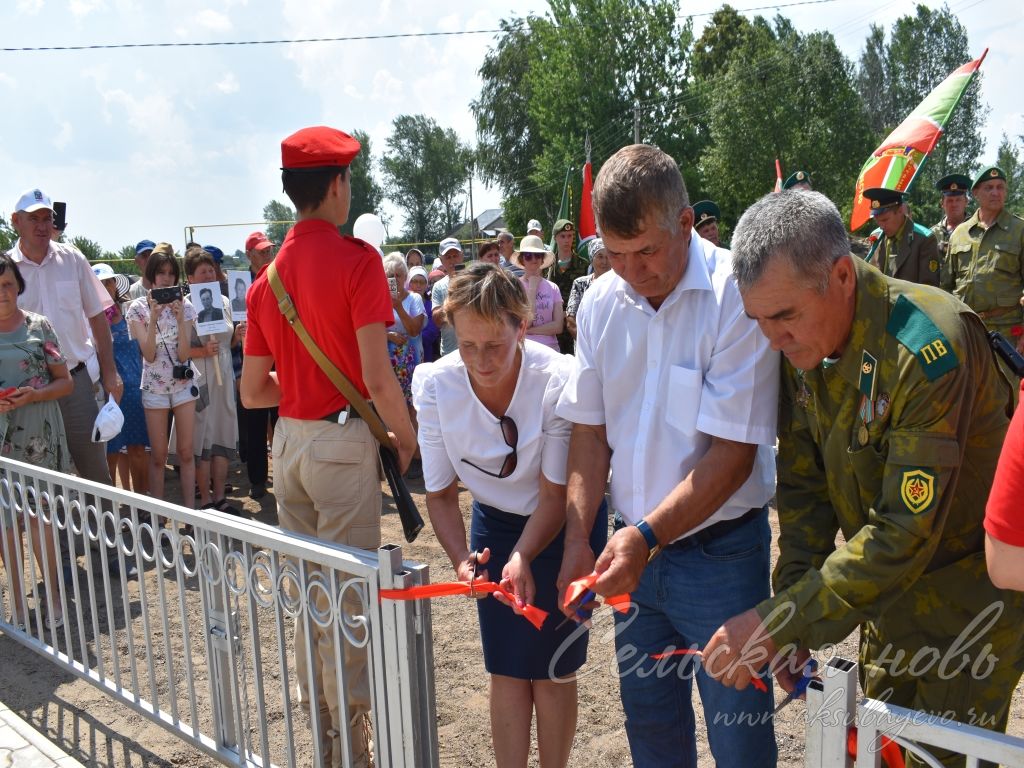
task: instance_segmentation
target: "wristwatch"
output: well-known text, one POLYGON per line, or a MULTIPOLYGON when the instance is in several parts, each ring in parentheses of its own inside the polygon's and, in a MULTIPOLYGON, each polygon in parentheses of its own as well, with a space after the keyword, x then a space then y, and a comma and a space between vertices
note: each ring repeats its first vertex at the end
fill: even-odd
POLYGON ((649 550, 653 551, 659 544, 658 540, 653 530, 645 519, 641 519, 634 527, 642 534, 648 546, 649 550))

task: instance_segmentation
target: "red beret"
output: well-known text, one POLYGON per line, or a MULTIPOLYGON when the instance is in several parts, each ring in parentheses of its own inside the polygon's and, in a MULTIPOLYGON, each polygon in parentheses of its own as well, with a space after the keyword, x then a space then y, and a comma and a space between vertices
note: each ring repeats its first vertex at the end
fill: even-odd
POLYGON ((360 150, 361 146, 358 141, 342 131, 324 126, 315 126, 300 130, 283 140, 281 145, 282 157, 282 169, 303 169, 348 166, 360 150))

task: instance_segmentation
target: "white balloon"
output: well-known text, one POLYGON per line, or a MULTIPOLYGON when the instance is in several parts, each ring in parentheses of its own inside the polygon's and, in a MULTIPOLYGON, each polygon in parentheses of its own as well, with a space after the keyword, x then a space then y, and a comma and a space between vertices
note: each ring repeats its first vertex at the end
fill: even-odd
POLYGON ((375 213, 364 213, 357 218, 353 226, 353 235, 378 248, 383 242, 386 236, 384 226, 380 218, 375 213))

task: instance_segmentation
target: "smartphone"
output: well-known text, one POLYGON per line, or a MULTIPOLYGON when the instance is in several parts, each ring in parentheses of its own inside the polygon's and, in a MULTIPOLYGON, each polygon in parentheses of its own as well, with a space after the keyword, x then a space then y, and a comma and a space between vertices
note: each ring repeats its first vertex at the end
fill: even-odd
POLYGON ((395 297, 398 295, 398 285, 397 278, 393 276, 389 276, 388 278, 389 289, 392 296, 395 297))
POLYGON ((17 393, 17 387, 11 387, 0 390, 0 399, 6 398, 13 394, 17 393))
POLYGON ((150 293, 157 304, 168 304, 182 299, 182 291, 181 286, 172 286, 164 288, 153 288, 150 293))
POLYGON ((64 202, 58 202, 54 201, 53 205, 54 227, 59 231, 64 231, 67 225, 66 212, 67 204, 64 202))
POLYGON ((456 272, 465 270, 467 266, 464 262, 459 262, 461 263, 455 264, 453 268, 456 272))

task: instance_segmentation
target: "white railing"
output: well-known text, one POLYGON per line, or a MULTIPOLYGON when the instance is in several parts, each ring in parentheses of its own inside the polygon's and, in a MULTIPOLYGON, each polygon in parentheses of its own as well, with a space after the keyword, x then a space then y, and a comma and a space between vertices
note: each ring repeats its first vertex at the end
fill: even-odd
MULTIPOLYGON (((292 651, 295 621, 305 623, 308 657, 317 653, 310 640, 314 624, 332 633, 341 713, 347 712, 344 647, 367 648, 375 766, 379 768, 438 765, 429 601, 379 601, 379 590, 428 583, 427 566, 402 561, 400 548, 388 544, 375 553, 335 545, 222 514, 196 511, 10 460, 0 459, 0 507, 13 512, 22 533, 18 538, 0 518, 5 594, 0 630, 226 765, 323 765, 321 737, 332 724, 315 710, 308 718, 297 702, 292 651), (48 616, 49 595, 59 595, 64 611, 48 616), (12 591, 11 572, 23 574, 22 589, 12 591), (9 622, 15 610, 26 620, 21 628, 9 622), (11 544, 23 539, 24 551, 11 544)), ((344 766, 352 762, 352 748, 348 728, 340 729, 344 766)))
POLYGON ((946 750, 966 757, 966 768, 977 768, 981 760, 1012 767, 1024 767, 1024 740, 989 730, 870 699, 857 703, 857 664, 835 657, 821 668, 820 679, 811 682, 807 690, 807 723, 805 765, 810 768, 879 768, 882 764, 882 746, 884 738, 911 752, 923 763, 939 768, 943 765, 928 749, 946 750), (855 728, 857 750, 855 758, 848 753, 848 737, 850 728, 855 728))

